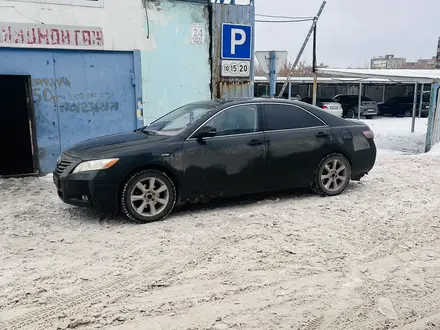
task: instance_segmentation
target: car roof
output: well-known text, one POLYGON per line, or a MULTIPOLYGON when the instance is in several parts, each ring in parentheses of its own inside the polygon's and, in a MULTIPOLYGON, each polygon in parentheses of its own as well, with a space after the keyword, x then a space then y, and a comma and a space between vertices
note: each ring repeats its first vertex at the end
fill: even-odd
POLYGON ((301 101, 276 98, 238 98, 236 99, 223 99, 218 101, 228 105, 235 105, 251 103, 257 102, 263 104, 267 104, 274 103, 290 105, 295 105, 309 112, 318 117, 324 121, 330 126, 346 126, 351 124, 344 119, 322 110, 318 107, 312 105, 301 101))

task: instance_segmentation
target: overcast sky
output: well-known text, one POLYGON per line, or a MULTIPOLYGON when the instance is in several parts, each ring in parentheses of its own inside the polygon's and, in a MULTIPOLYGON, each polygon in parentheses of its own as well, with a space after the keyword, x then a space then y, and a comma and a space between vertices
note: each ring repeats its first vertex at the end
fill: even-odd
MULTIPOLYGON (((371 57, 389 54, 413 60, 432 57, 436 54, 437 41, 440 36, 440 0, 327 0, 327 4, 318 24, 318 61, 334 67, 362 66, 368 62, 371 57)), ((305 23, 275 24, 257 23, 256 32, 256 50, 287 50, 291 58, 296 56, 312 22, 305 23)), ((255 0, 257 14, 299 16, 312 16, 316 14, 323 0, 255 0)), ((303 56, 304 61, 312 62, 311 41, 303 56)), ((238 3, 249 3, 249 0, 237 0, 238 3)), ((258 16, 257 19, 267 19, 258 16)))

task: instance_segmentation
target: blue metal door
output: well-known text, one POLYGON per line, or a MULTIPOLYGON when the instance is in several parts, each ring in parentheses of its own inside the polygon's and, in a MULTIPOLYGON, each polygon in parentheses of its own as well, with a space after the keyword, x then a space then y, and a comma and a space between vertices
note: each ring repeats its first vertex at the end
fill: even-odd
POLYGON ((134 66, 133 53, 97 52, 56 52, 54 55, 57 101, 59 113, 59 122, 62 151, 77 143, 92 138, 122 132, 136 128, 136 110, 135 91, 133 83, 134 66))
POLYGON ((60 153, 76 143, 87 139, 134 129, 137 125, 136 112, 135 85, 133 85, 134 59, 134 54, 130 52, 73 51, 61 50, 45 50, 0 48, 0 74, 31 76, 38 154, 39 168, 41 172, 46 173, 53 171, 56 165, 56 160, 60 153))

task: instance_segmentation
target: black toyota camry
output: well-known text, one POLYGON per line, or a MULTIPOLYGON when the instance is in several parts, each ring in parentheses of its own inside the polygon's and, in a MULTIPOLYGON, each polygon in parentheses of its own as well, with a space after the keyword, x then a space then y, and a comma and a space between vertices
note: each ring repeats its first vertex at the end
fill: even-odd
POLYGON ((165 115, 147 126, 134 131, 93 139, 80 143, 65 151, 60 157, 53 177, 60 197, 64 202, 75 205, 95 207, 105 212, 122 211, 129 219, 144 223, 162 219, 169 214, 177 203, 222 197, 309 187, 321 195, 334 196, 343 192, 351 180, 359 180, 373 168, 376 157, 374 134, 366 124, 341 118, 306 103, 276 99, 244 99, 238 100, 212 100, 187 104, 165 115))

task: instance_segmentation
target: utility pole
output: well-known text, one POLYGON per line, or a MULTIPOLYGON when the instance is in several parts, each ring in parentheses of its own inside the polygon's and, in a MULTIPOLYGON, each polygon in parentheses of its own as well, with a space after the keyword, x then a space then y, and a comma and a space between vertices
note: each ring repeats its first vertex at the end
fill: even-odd
POLYGON ((313 62, 312 66, 313 76, 313 92, 312 103, 315 107, 317 103, 317 87, 318 89, 317 80, 317 74, 316 70, 317 65, 317 61, 316 56, 317 58, 316 49, 316 44, 317 38, 316 33, 317 29, 317 25, 315 23, 313 34, 313 62))
POLYGON ((269 68, 270 72, 269 72, 270 92, 270 98, 274 98, 275 97, 276 89, 277 76, 276 67, 276 58, 277 56, 276 51, 271 51, 270 54, 270 63, 269 68))
POLYGON ((317 14, 314 19, 311 27, 299 52, 290 70, 290 72, 287 77, 278 96, 278 97, 282 97, 288 84, 290 81, 291 75, 296 68, 306 47, 309 40, 319 19, 326 4, 326 1, 324 0, 317 14))

